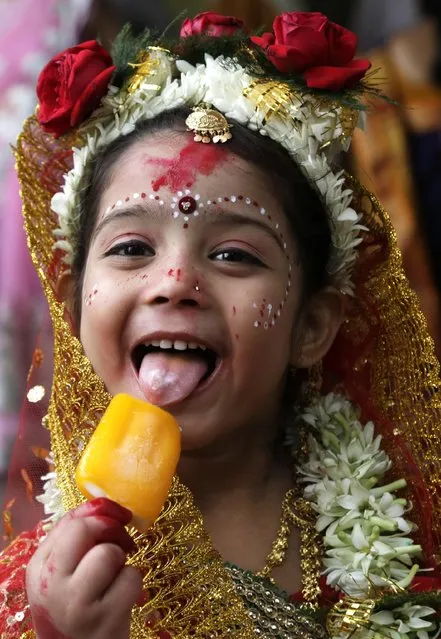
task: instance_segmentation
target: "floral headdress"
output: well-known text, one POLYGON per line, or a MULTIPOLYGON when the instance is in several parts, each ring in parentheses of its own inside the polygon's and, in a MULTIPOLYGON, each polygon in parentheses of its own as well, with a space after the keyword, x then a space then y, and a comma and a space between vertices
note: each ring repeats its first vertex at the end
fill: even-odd
MULTIPOLYGON (((236 121, 278 141, 314 181, 330 217, 334 251, 327 269, 334 283, 348 294, 347 317, 325 362, 320 390, 325 393, 300 415, 295 425, 311 431, 297 472, 305 486, 302 497, 305 516, 295 519, 309 544, 320 533, 324 556, 319 568, 335 592, 324 608, 332 606, 326 630, 334 637, 387 635, 393 639, 427 639, 438 633, 439 580, 433 573, 416 575, 421 564, 433 568, 440 562, 441 521, 432 515, 441 507, 441 457, 439 370, 421 311, 403 273, 395 235, 387 216, 375 198, 350 177, 332 170, 333 154, 346 148, 360 113, 360 95, 369 89, 361 83, 370 63, 354 59, 356 36, 318 14, 285 13, 275 19, 273 33, 250 37, 240 19, 206 13, 184 22, 179 41, 167 42, 147 34, 135 39, 126 28, 117 40, 111 57, 97 42, 84 43, 57 56, 43 71, 38 86, 40 111, 26 122, 16 152, 31 254, 44 285, 54 325, 54 384, 46 423, 50 431, 57 476, 49 475, 45 506, 54 516, 77 505, 81 498, 73 480, 75 463, 110 398, 64 319, 64 308, 54 294, 58 273, 67 267, 74 253, 78 230, 77 205, 93 156, 117 138, 133 131, 137 123, 184 104, 195 109, 186 122, 198 141, 226 144, 236 121), (419 523, 418 531, 405 517, 413 505, 411 518, 419 523), (311 503, 319 518, 311 517, 311 503), (346 397, 360 406, 360 412, 346 397)), ((130 561, 143 570, 151 601, 133 611, 133 636, 151 636, 149 614, 161 607, 163 618, 154 620, 161 631, 172 628, 175 637, 193 631, 189 619, 200 620, 195 637, 254 636, 256 626, 264 637, 324 636, 308 612, 302 615, 273 592, 270 606, 267 601, 268 585, 246 576, 240 587, 254 598, 247 616, 208 537, 188 491, 176 480, 163 512, 146 539, 136 538, 140 550, 130 561), (177 600, 189 603, 191 614, 176 606, 177 600), (167 544, 171 530, 177 531, 172 546, 167 544), (273 631, 276 617, 285 630, 273 631)), ((303 575, 302 598, 314 608, 321 589, 303 575)), ((303 552, 302 569, 310 563, 317 572, 314 558, 303 552)))
POLYGON ((70 49, 51 61, 41 75, 37 88, 40 104, 38 118, 44 129, 57 136, 76 128, 80 144, 74 149, 73 167, 66 176, 63 190, 53 196, 52 207, 59 219, 56 247, 65 252, 65 261, 70 263, 78 225, 78 200, 93 157, 118 137, 131 133, 139 122, 152 118, 165 111, 184 105, 197 108, 194 127, 198 141, 225 141, 230 137, 229 122, 238 122, 280 143, 296 161, 317 189, 326 206, 331 223, 332 249, 328 270, 332 282, 347 294, 353 290, 350 276, 361 231, 360 216, 351 207, 352 193, 345 185, 342 171, 335 172, 331 170, 332 156, 349 146, 352 133, 359 116, 358 96, 364 90, 360 82, 369 67, 368 60, 354 60, 356 36, 318 13, 285 13, 275 19, 273 32, 249 38, 240 20, 207 13, 183 23, 180 40, 171 44, 148 36, 134 39, 126 29, 116 43, 113 60, 101 46, 92 40, 70 49), (214 126, 213 136, 205 123, 207 108, 208 104, 226 118, 221 128, 214 126))

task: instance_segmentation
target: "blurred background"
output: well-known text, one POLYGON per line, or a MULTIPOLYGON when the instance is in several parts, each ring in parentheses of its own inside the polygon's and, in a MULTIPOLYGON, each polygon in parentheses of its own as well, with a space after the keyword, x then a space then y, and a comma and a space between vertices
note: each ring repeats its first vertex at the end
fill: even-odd
MULTIPOLYGON (((396 104, 382 102, 369 111, 365 133, 357 133, 347 165, 379 198, 392 217, 410 281, 420 300, 439 354, 441 349, 440 295, 441 291, 441 220, 439 209, 441 198, 441 4, 439 0, 172 0, 165 1, 139 0, 0 0, 0 394, 0 499, 13 443, 20 428, 22 407, 29 416, 29 404, 37 404, 31 414, 36 421, 42 418, 50 387, 50 366, 42 366, 43 359, 50 361, 50 327, 40 286, 28 256, 22 224, 17 182, 14 173, 14 160, 10 150, 25 118, 35 107, 35 84, 38 73, 54 54, 78 41, 98 37, 108 47, 122 25, 129 21, 140 31, 147 26, 162 30, 184 10, 191 16, 198 12, 210 10, 240 17, 253 29, 271 26, 274 16, 282 11, 305 10, 323 11, 331 19, 354 30, 359 36, 359 54, 370 57, 377 72, 382 91, 395 100, 396 104), (31 362, 34 370, 41 366, 39 381, 41 392, 28 394, 28 373, 31 362)), ((170 30, 178 31, 181 19, 170 30)), ((45 455, 45 451, 36 450, 35 454, 45 455)))

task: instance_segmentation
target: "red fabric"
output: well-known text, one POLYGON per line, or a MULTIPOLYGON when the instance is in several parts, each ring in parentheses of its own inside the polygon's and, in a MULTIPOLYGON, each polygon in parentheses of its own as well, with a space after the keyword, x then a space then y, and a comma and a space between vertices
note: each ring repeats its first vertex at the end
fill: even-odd
POLYGON ((2 508, 3 530, 0 539, 0 550, 6 546, 16 535, 24 531, 32 530, 44 516, 42 505, 34 498, 43 493, 43 483, 41 477, 49 471, 47 461, 50 445, 49 431, 42 424, 42 420, 47 413, 52 381, 52 359, 53 339, 48 315, 42 324, 26 386, 26 395, 31 388, 39 386, 45 389, 45 397, 35 404, 25 398, 20 413, 17 437, 12 452, 8 470, 8 478, 2 508))
MULTIPOLYGON (((435 544, 432 525, 433 517, 432 502, 421 471, 414 459, 407 443, 396 431, 395 426, 384 413, 379 411, 372 401, 372 389, 374 382, 371 363, 382 328, 382 319, 365 286, 372 272, 386 260, 388 248, 385 237, 371 229, 369 236, 365 238, 355 274, 356 292, 355 297, 364 309, 365 314, 369 319, 369 329, 364 337, 356 343, 341 330, 323 363, 323 392, 342 392, 361 409, 363 420, 373 420, 375 427, 375 432, 383 437, 382 445, 392 461, 392 479, 406 477, 408 496, 413 506, 411 518, 418 523, 418 531, 413 535, 416 543, 420 543, 424 551, 424 564, 429 567, 436 567, 435 544)), ((348 318, 350 322, 351 313, 349 308, 348 318)))
POLYGON ((265 33, 260 37, 256 36, 251 38, 252 42, 263 49, 271 63, 282 73, 295 73, 302 74, 308 87, 336 91, 354 86, 365 74, 370 67, 369 60, 353 60, 356 51, 357 39, 355 34, 341 26, 330 21, 324 14, 317 12, 285 12, 275 18, 273 25, 273 33, 265 33))
POLYGON ((40 524, 35 530, 23 533, 16 538, 9 547, 0 554, 0 635, 2 639, 19 639, 23 633, 32 629, 32 620, 26 596, 25 578, 26 574, 26 567, 37 548, 43 533, 40 524))
POLYGON ((97 108, 102 98, 107 92, 111 77, 116 67, 112 65, 112 59, 107 51, 94 40, 70 48, 56 56, 46 65, 39 77, 37 85, 37 94, 39 101, 38 119, 43 129, 57 137, 73 128, 85 120, 89 114, 97 108))

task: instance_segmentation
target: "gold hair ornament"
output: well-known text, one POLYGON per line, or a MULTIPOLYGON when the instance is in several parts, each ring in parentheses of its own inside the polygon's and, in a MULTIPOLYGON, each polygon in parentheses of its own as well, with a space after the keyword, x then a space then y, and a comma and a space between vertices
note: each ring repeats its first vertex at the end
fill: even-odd
MULTIPOLYGON (((160 55, 156 55, 159 53, 166 54, 166 57, 173 58, 172 53, 168 50, 161 47, 151 46, 140 53, 137 59, 137 62, 128 64, 129 67, 134 69, 135 71, 131 77, 127 90, 129 94, 137 93, 147 77, 152 77, 158 72, 159 68, 163 62, 163 57, 160 55)), ((152 83, 151 87, 155 88, 159 91, 162 87, 156 83, 152 83)))
MULTIPOLYGON (((270 119, 275 116, 285 120, 291 118, 290 109, 295 103, 302 104, 310 101, 310 93, 295 88, 285 82, 257 79, 243 90, 243 95, 254 102, 256 111, 260 113, 262 118, 262 126, 265 126, 270 119)), ((338 119, 340 123, 342 132, 339 140, 343 142, 351 138, 356 128, 360 113, 354 108, 349 107, 325 97, 314 95, 315 108, 317 116, 338 111, 338 119)), ((321 146, 322 150, 331 143, 327 143, 321 146)))
POLYGON ((230 131, 231 126, 228 122, 224 115, 207 104, 201 103, 193 109, 192 113, 187 117, 186 122, 189 131, 194 132, 194 142, 211 143, 209 142, 217 143, 219 142, 224 143, 231 139, 232 135, 230 131))
POLYGON ((289 106, 293 103, 294 97, 291 87, 285 83, 277 81, 256 80, 243 90, 243 95, 254 102, 256 110, 262 113, 262 125, 264 126, 272 116, 278 116, 282 118, 289 118, 289 106))

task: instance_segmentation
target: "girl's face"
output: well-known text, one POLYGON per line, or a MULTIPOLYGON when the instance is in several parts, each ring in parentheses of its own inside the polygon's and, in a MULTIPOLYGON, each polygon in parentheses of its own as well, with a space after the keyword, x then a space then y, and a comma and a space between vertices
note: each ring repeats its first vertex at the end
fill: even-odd
POLYGON ((85 269, 80 336, 86 353, 111 394, 123 392, 156 403, 174 414, 183 428, 183 448, 189 450, 208 446, 246 428, 263 431, 275 427, 288 366, 295 352, 298 334, 297 320, 302 276, 289 226, 265 178, 256 168, 230 153, 225 146, 196 144, 185 134, 162 134, 149 137, 131 147, 116 163, 102 197, 85 269))

